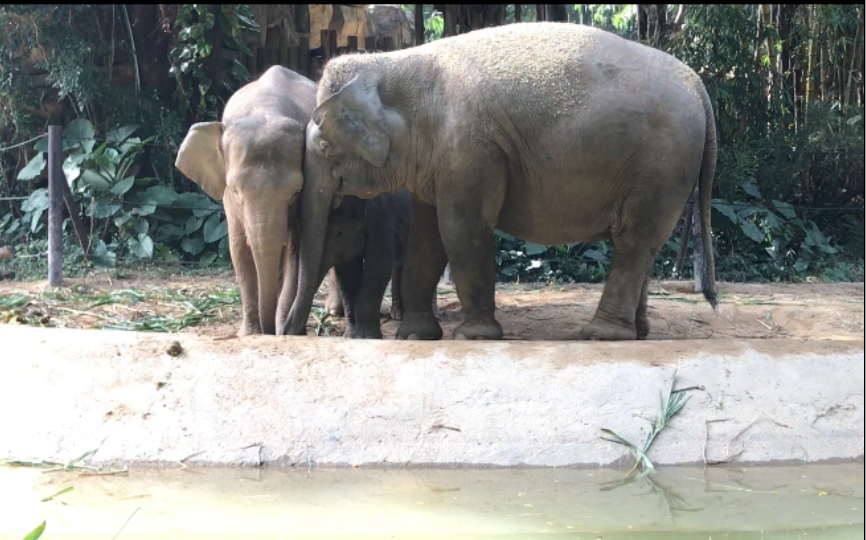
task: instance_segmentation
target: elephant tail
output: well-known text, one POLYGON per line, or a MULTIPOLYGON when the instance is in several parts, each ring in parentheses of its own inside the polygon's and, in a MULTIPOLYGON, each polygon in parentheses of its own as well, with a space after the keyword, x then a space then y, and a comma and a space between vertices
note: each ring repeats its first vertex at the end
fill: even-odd
POLYGON ((703 273, 701 277, 702 293, 715 311, 718 303, 715 279, 715 266, 712 242, 711 217, 711 205, 712 189, 717 157, 717 145, 715 121, 712 106, 705 90, 701 92, 704 105, 706 120, 705 142, 698 186, 698 199, 696 209, 699 213, 704 257, 703 273))

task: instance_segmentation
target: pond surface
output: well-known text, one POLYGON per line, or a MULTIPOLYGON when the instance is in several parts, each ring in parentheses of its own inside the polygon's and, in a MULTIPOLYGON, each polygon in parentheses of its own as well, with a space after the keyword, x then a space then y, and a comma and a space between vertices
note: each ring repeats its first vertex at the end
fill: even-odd
POLYGON ((20 540, 44 519, 48 523, 42 539, 113 539, 127 522, 117 539, 239 539, 376 538, 415 539, 560 538, 592 540, 643 539, 715 539, 843 540, 864 538, 864 464, 841 464, 781 467, 669 467, 636 482, 610 489, 627 471, 608 469, 514 469, 226 468, 132 469, 127 476, 81 476, 72 473, 0 467, 0 540, 20 540), (40 501, 70 486, 74 488, 44 503, 40 501))

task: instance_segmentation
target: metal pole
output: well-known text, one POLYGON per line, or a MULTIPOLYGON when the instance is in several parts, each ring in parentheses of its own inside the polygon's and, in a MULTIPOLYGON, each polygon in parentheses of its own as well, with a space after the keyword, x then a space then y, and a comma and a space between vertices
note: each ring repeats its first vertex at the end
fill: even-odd
POLYGON ((62 233, 63 211, 63 192, 61 182, 65 182, 64 174, 62 170, 62 126, 52 125, 48 127, 48 173, 49 195, 48 230, 48 282, 50 286, 58 287, 62 285, 62 233))

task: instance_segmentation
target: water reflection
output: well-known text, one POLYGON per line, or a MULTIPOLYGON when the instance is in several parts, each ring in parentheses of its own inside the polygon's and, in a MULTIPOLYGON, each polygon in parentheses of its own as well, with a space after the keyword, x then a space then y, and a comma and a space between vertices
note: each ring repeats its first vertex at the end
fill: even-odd
POLYGON ((19 540, 43 519, 48 522, 44 538, 112 538, 127 518, 136 512, 119 538, 370 538, 486 538, 675 539, 863 539, 863 464, 781 467, 671 467, 616 487, 626 471, 606 469, 314 469, 240 468, 134 469, 126 476, 79 476, 66 473, 41 474, 38 470, 0 468, 0 538, 19 540), (45 503, 39 501, 69 486, 74 489, 45 503))

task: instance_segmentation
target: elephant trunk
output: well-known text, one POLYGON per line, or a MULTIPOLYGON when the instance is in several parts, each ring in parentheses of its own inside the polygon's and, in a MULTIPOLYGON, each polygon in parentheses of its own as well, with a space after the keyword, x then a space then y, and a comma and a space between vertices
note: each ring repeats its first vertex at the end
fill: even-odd
POLYGON ((333 197, 335 193, 335 187, 317 166, 309 166, 309 159, 304 168, 305 183, 301 193, 301 228, 299 253, 297 294, 286 322, 285 335, 305 335, 307 319, 311 310, 313 299, 327 269, 322 269, 322 260, 327 226, 333 197))
POLYGON ((288 206, 273 209, 264 213, 253 216, 248 216, 246 228, 258 278, 258 297, 259 315, 262 333, 272 335, 276 334, 276 309, 280 289, 279 276, 281 268, 281 261, 282 247, 288 239, 288 206))

